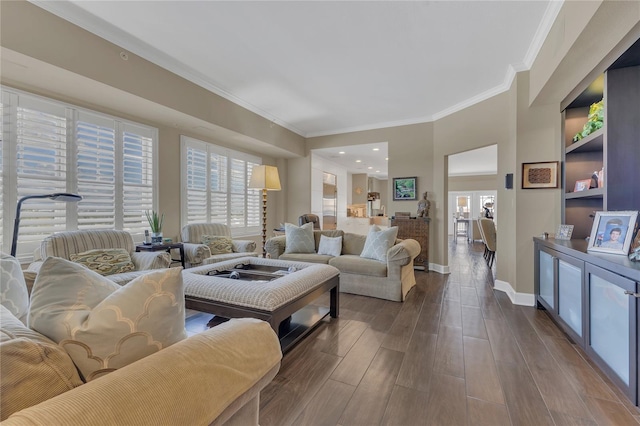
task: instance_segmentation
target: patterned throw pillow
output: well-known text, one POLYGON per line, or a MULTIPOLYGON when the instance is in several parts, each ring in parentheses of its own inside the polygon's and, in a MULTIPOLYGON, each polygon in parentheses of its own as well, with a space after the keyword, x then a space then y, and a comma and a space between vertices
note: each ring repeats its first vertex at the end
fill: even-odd
POLYGON ((289 223, 285 223, 285 232, 286 238, 285 249, 285 253, 315 253, 315 243, 313 231, 313 223, 309 222, 299 227, 289 223))
POLYGON ((387 262, 387 252, 394 244, 397 236, 398 230, 397 226, 382 230, 374 224, 370 229, 366 239, 364 247, 360 257, 374 259, 383 262, 387 262))
POLYGON ((22 269, 19 261, 15 258, 4 253, 0 253, 0 304, 4 306, 23 323, 26 323, 29 303, 29 296, 22 269))
POLYGON ((127 250, 125 249, 96 249, 74 254, 69 255, 71 261, 78 263, 99 274, 105 276, 121 273, 134 271, 135 267, 127 250))
POLYGON ((29 315, 29 326, 58 343, 70 356, 86 382, 134 362, 186 338, 185 325, 184 293, 181 268, 171 268, 152 271, 135 279, 124 286, 120 286, 85 267, 61 258, 49 257, 43 262, 32 291, 29 315))
POLYGON ((324 255, 335 256, 333 257, 340 256, 342 249, 342 236, 336 237, 328 237, 324 235, 321 235, 318 250, 318 254, 324 255))
POLYGON ((228 253, 233 253, 233 243, 231 238, 224 236, 219 236, 203 235, 202 238, 201 243, 208 246, 210 250, 212 255, 228 253))

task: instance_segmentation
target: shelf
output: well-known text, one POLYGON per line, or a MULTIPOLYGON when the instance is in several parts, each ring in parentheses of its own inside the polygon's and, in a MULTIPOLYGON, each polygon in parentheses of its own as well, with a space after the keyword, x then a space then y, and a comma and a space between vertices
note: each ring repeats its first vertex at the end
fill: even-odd
POLYGON ((604 127, 600 129, 577 142, 573 143, 566 148, 566 154, 588 152, 603 152, 604 132, 604 127))
POLYGON ((583 191, 575 192, 565 193, 565 200, 578 199, 587 199, 591 198, 596 199, 603 198, 605 189, 604 187, 602 188, 595 188, 583 191))

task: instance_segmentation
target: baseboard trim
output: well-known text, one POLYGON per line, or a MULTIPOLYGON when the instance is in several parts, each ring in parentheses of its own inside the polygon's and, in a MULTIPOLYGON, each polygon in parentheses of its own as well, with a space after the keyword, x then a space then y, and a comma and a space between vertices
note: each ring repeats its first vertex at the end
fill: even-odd
POLYGON ((509 283, 504 281, 499 280, 495 280, 494 289, 501 291, 507 294, 509 298, 514 305, 531 306, 535 306, 535 295, 527 293, 517 293, 509 283))
POLYGON ((429 263, 429 270, 435 272, 442 274, 450 274, 450 267, 448 266, 431 263, 429 263))

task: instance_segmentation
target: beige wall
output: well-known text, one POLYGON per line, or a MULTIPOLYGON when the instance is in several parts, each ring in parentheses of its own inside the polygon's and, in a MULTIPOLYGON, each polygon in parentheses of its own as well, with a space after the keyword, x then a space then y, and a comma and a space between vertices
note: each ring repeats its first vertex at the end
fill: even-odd
POLYGON ((494 174, 490 175, 459 176, 448 176, 448 191, 473 191, 492 190, 496 190, 498 186, 498 175, 494 174))

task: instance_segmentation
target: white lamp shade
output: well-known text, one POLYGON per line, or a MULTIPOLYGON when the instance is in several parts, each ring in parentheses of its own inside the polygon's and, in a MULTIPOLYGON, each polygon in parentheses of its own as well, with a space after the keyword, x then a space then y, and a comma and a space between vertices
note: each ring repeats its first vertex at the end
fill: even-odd
POLYGON ((260 165, 253 167, 249 184, 249 188, 256 189, 262 189, 278 191, 282 189, 281 188, 278 171, 277 167, 264 165, 260 165))

